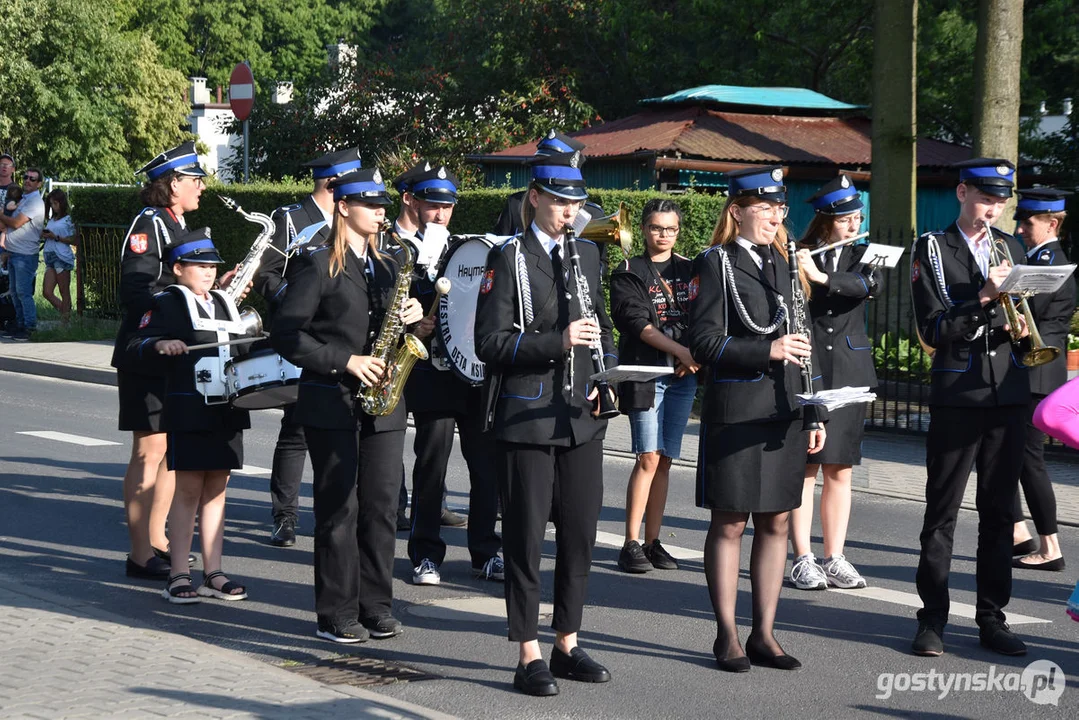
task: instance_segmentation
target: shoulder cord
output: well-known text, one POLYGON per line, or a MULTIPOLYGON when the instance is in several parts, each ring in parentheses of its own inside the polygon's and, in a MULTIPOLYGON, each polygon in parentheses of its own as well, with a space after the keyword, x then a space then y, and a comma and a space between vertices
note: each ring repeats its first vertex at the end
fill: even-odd
MULTIPOLYGON (((927 255, 936 285, 942 299, 948 308, 955 306, 948 292, 943 270, 943 266, 940 260, 940 248, 935 236, 929 235, 927 239, 927 255)), ((986 326, 979 326, 975 331, 964 336, 968 342, 978 339, 984 332, 986 326)))
POLYGON ((155 228, 155 233, 158 246, 159 263, 157 279, 155 281, 160 280, 166 261, 162 246, 162 235, 166 239, 164 248, 168 247, 172 239, 164 222, 156 213, 153 217, 153 224, 155 228))
POLYGON ((788 324, 788 310, 784 298, 778 292, 776 296, 778 307, 770 325, 763 327, 755 323, 750 316, 738 292, 733 273, 733 267, 726 250, 721 248, 720 251, 724 282, 730 290, 730 294, 742 323, 753 332, 760 335, 768 335, 774 332, 782 325, 788 324))
POLYGON ((534 318, 534 312, 531 293, 529 276, 525 257, 521 252, 519 240, 515 246, 515 266, 518 285, 518 311, 521 331, 524 332, 526 327, 532 323, 534 318))

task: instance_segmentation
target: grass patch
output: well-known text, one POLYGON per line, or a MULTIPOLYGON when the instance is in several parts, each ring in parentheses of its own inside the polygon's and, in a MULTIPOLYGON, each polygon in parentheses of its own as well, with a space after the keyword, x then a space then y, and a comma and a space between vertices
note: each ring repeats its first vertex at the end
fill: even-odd
MULTIPOLYGON (((73 308, 70 323, 65 326, 60 324, 60 312, 42 296, 42 291, 45 266, 42 261, 38 267, 34 298, 37 312, 37 328, 32 337, 32 342, 69 342, 99 340, 111 340, 115 338, 120 324, 118 320, 86 317, 80 317, 75 312, 75 283, 74 272, 71 273, 71 295, 73 308)), ((59 298, 59 290, 56 293, 59 298)))

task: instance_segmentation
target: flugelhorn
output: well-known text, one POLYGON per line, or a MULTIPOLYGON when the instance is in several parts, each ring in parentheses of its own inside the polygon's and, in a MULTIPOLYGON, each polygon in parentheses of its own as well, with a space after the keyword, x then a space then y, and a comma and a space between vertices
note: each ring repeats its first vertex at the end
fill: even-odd
POLYGON ((596 243, 617 244, 621 249, 624 255, 628 257, 631 253, 633 242, 629 212, 624 203, 620 202, 618 210, 610 215, 590 220, 577 236, 596 243))

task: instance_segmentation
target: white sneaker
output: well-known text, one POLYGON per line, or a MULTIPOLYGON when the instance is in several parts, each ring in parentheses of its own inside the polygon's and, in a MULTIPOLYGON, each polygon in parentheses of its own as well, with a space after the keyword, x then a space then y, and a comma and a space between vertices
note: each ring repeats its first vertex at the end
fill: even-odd
POLYGON ((418 585, 440 585, 440 574, 437 565, 428 558, 424 558, 418 567, 414 568, 413 579, 413 584, 418 585))
POLYGON ((828 584, 824 570, 816 561, 812 552, 796 558, 790 574, 790 579, 796 588, 802 590, 825 590, 828 584))
POLYGON ((823 560, 823 568, 828 584, 834 587, 842 589, 865 588, 867 584, 865 580, 845 558, 844 554, 838 554, 823 560))

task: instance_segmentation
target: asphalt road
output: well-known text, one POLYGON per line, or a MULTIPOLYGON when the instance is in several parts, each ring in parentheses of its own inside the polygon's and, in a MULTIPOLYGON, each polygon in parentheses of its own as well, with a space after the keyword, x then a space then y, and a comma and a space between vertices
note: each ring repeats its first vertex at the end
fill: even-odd
MULTIPOLYGON (((690 554, 680 570, 627 577, 615 567, 630 461, 609 456, 605 466, 606 492, 595 559, 580 643, 613 671, 614 681, 597 687, 562 681, 560 697, 539 699, 521 697, 509 686, 517 650, 505 640, 505 620, 484 615, 484 606, 499 607, 502 585, 471 578, 464 529, 445 529, 450 548, 440 587, 414 587, 401 535, 395 570, 395 613, 407 626, 401 637, 345 649, 315 638, 311 560, 310 469, 304 485, 301 536, 295 548, 279 549, 267 545, 270 515, 267 474, 234 475, 229 494, 224 568, 247 585, 252 599, 237 604, 209 603, 184 608, 163 602, 158 584, 129 581, 122 572, 126 541, 121 502, 121 480, 129 451, 127 437, 116 430, 115 388, 0 372, 0 571, 5 577, 83 600, 137 621, 293 668, 345 652, 405 665, 436 674, 440 678, 379 687, 377 691, 466 718, 552 718, 847 717, 857 715, 990 718, 1076 717, 1079 706, 1079 626, 1063 613, 1079 567, 1079 530, 1062 527, 1062 543, 1071 564, 1065 573, 1017 574, 1009 611, 1026 617, 1014 626, 1031 649, 1026 658, 1008 659, 980 649, 972 619, 954 617, 946 636, 947 654, 937 659, 915 658, 907 652, 915 627, 914 571, 922 504, 856 492, 847 555, 870 581, 871 593, 804 593, 784 588, 779 610, 778 638, 806 667, 796 674, 758 668, 736 677, 716 671, 711 655, 714 626, 699 555, 707 527, 705 513, 693 506, 692 472, 675 468, 663 541, 690 554), (1054 661, 1068 677, 1058 705, 1034 703, 1001 674, 1020 673, 1034 660, 1054 661), (988 690, 913 691, 922 682, 951 682, 952 673, 987 674, 988 690), (446 618, 431 604, 458 600, 470 613, 446 618), (83 445, 88 438, 117 444, 83 445), (24 432, 68 434, 41 437, 24 432)), ((965 511, 960 518, 952 577, 952 602, 973 604, 976 516, 965 511)), ((280 414, 254 413, 252 430, 244 435, 247 464, 269 469, 280 414)), ((467 505, 467 476, 456 452, 450 470, 450 505, 460 508, 467 505)), ((749 629, 749 581, 743 570, 738 610, 743 640, 749 629)), ((554 536, 544 556, 545 601, 550 601, 554 536)), ((542 629, 541 640, 547 653, 554 635, 542 629)), ((749 537, 743 546, 743 569, 748 567, 749 537)))

